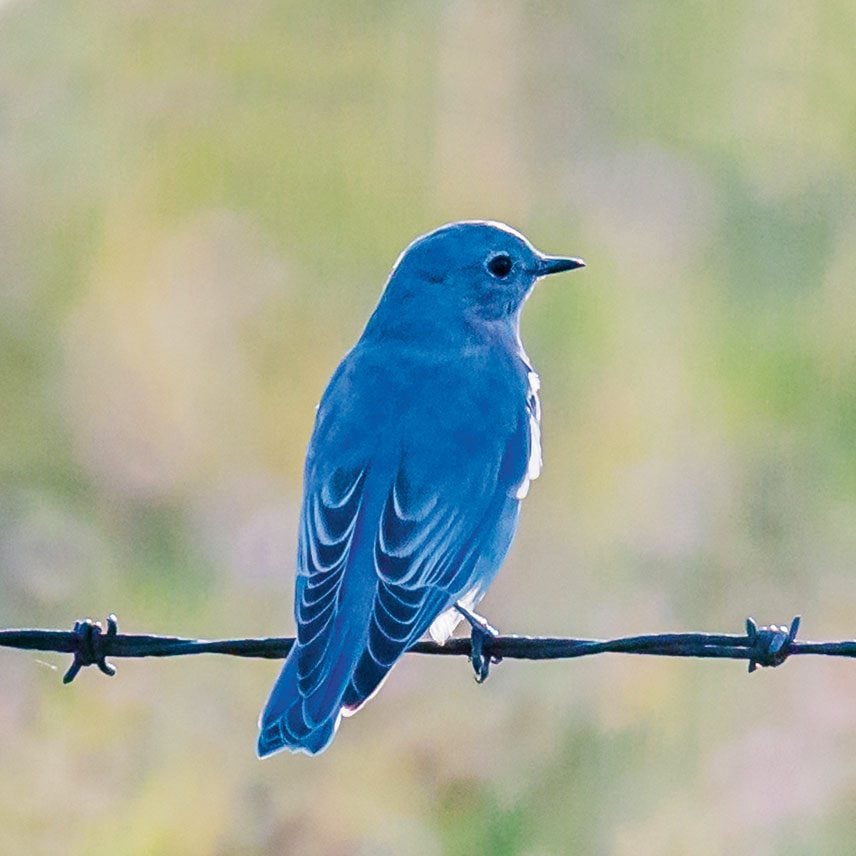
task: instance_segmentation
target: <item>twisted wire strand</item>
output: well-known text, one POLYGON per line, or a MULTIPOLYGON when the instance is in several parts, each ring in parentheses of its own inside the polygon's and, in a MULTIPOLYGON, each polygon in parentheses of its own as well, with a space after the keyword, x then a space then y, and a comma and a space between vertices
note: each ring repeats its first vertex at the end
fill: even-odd
MULTIPOLYGON (((479 652, 494 663, 502 659, 549 660, 569 659, 606 653, 616 653, 655 656, 748 660, 750 672, 758 668, 780 666, 789 656, 808 655, 856 657, 856 640, 827 642, 798 641, 796 637, 800 622, 798 615, 788 626, 772 625, 759 627, 753 619, 747 619, 745 634, 667 633, 630 636, 606 640, 512 635, 498 635, 479 640, 479 652)), ((172 657, 209 653, 242 657, 280 659, 286 656, 294 643, 293 637, 252 638, 209 640, 155 635, 119 633, 116 617, 112 615, 106 620, 106 630, 100 623, 88 619, 77 621, 71 631, 36 629, 0 629, 0 647, 73 654, 73 662, 63 678, 65 683, 71 682, 82 668, 95 664, 104 674, 112 675, 116 671, 106 658, 172 657)), ((431 641, 419 641, 407 651, 414 654, 474 657, 472 638, 454 638, 441 645, 431 641)))

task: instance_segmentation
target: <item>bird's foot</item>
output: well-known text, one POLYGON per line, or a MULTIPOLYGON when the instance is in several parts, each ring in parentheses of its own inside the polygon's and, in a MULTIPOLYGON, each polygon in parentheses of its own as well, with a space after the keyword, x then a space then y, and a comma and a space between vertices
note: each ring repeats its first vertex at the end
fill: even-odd
POLYGON ((485 618, 474 613, 459 604, 454 605, 457 610, 469 624, 471 629, 471 650, 470 659, 474 670, 477 683, 482 683, 488 678, 490 665, 500 662, 502 658, 492 655, 489 651, 490 641, 499 635, 498 630, 488 623, 485 618))

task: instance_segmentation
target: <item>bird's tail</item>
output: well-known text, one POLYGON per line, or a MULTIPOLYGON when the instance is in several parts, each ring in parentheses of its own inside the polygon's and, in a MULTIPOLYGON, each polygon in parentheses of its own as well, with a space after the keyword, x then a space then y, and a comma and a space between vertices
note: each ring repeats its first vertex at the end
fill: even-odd
POLYGON ((332 641, 327 645, 319 661, 306 671, 298 666, 300 658, 312 655, 311 648, 297 644, 293 647, 273 688, 259 722, 258 755, 264 757, 285 748, 313 755, 322 752, 333 739, 342 716, 352 715, 377 692, 393 666, 410 645, 424 633, 435 616, 447 605, 448 593, 437 590, 427 597, 420 596, 405 624, 410 625, 408 634, 402 638, 390 638, 377 623, 377 613, 373 612, 369 631, 363 630, 361 623, 348 616, 330 630, 332 641))
POLYGON ((305 698, 299 691, 297 673, 298 646, 296 644, 290 653, 274 686, 260 718, 257 751, 258 757, 262 758, 283 749, 314 755, 324 750, 333 739, 341 717, 341 697, 332 699, 319 711, 315 704, 315 715, 309 715, 305 698))

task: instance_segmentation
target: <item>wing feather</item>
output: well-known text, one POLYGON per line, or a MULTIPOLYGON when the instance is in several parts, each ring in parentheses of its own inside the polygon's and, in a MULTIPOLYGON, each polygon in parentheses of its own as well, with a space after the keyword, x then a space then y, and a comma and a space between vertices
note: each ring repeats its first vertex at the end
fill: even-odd
POLYGON ((438 618, 463 596, 476 599, 485 589, 511 541, 523 485, 536 476, 541 451, 533 427, 538 415, 536 389, 531 392, 512 432, 504 437, 486 426, 474 442, 479 453, 445 461, 421 448, 400 450, 397 465, 387 467, 388 481, 374 474, 369 491, 377 499, 365 498, 368 467, 332 470, 309 486, 304 506, 296 598, 298 633, 298 688, 306 702, 290 715, 297 729, 315 720, 315 711, 324 709, 336 683, 344 677, 342 707, 351 713, 376 692, 392 665, 438 618), (352 573, 359 579, 357 599, 369 598, 364 607, 342 594, 352 573), (359 558, 351 555, 357 537, 361 542, 359 558))
POLYGON ((324 677, 323 664, 332 639, 331 631, 336 612, 342 582, 352 545, 354 533, 362 504, 361 490, 366 477, 366 468, 356 470, 338 470, 315 491, 306 495, 298 554, 298 569, 295 602, 295 615, 299 648, 297 676, 299 692, 305 697, 317 689, 324 677))
POLYGON ((461 597, 473 591, 473 582, 487 544, 495 538, 502 515, 516 516, 519 500, 513 495, 527 465, 529 442, 523 431, 473 479, 460 478, 447 484, 433 482, 429 498, 420 497, 414 480, 409 477, 407 459, 401 463, 381 513, 373 554, 378 581, 373 604, 366 647, 356 666, 343 701, 346 711, 353 712, 378 689, 388 671, 401 654, 426 632, 434 620, 461 597))

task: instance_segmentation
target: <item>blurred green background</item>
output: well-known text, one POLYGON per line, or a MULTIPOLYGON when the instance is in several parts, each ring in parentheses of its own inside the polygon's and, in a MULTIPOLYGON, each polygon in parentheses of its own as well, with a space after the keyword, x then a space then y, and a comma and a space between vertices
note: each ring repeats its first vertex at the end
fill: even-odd
MULTIPOLYGON (((0 19, 0 626, 70 626, 75 618, 117 611, 123 630, 218 637, 289 634, 301 465, 316 403, 337 361, 358 336, 398 252, 416 235, 451 219, 492 217, 512 223, 547 252, 583 255, 588 270, 543 287, 526 306, 523 337, 543 380, 545 471, 526 499, 518 541, 482 609, 505 632, 587 636, 689 629, 739 632, 746 614, 781 623, 802 612, 805 638, 856 636, 856 19, 849 0, 707 4, 563 2, 344 3, 4 0, 0 19)), ((800 660, 748 679, 743 664, 604 657, 571 663, 505 663, 479 688, 463 661, 409 657, 324 756, 255 760, 256 719, 279 664, 210 658, 123 662, 112 681, 87 671, 69 688, 59 682, 66 657, 0 651, 0 853, 606 854, 851 853, 856 829, 856 669, 845 661, 800 660)))

